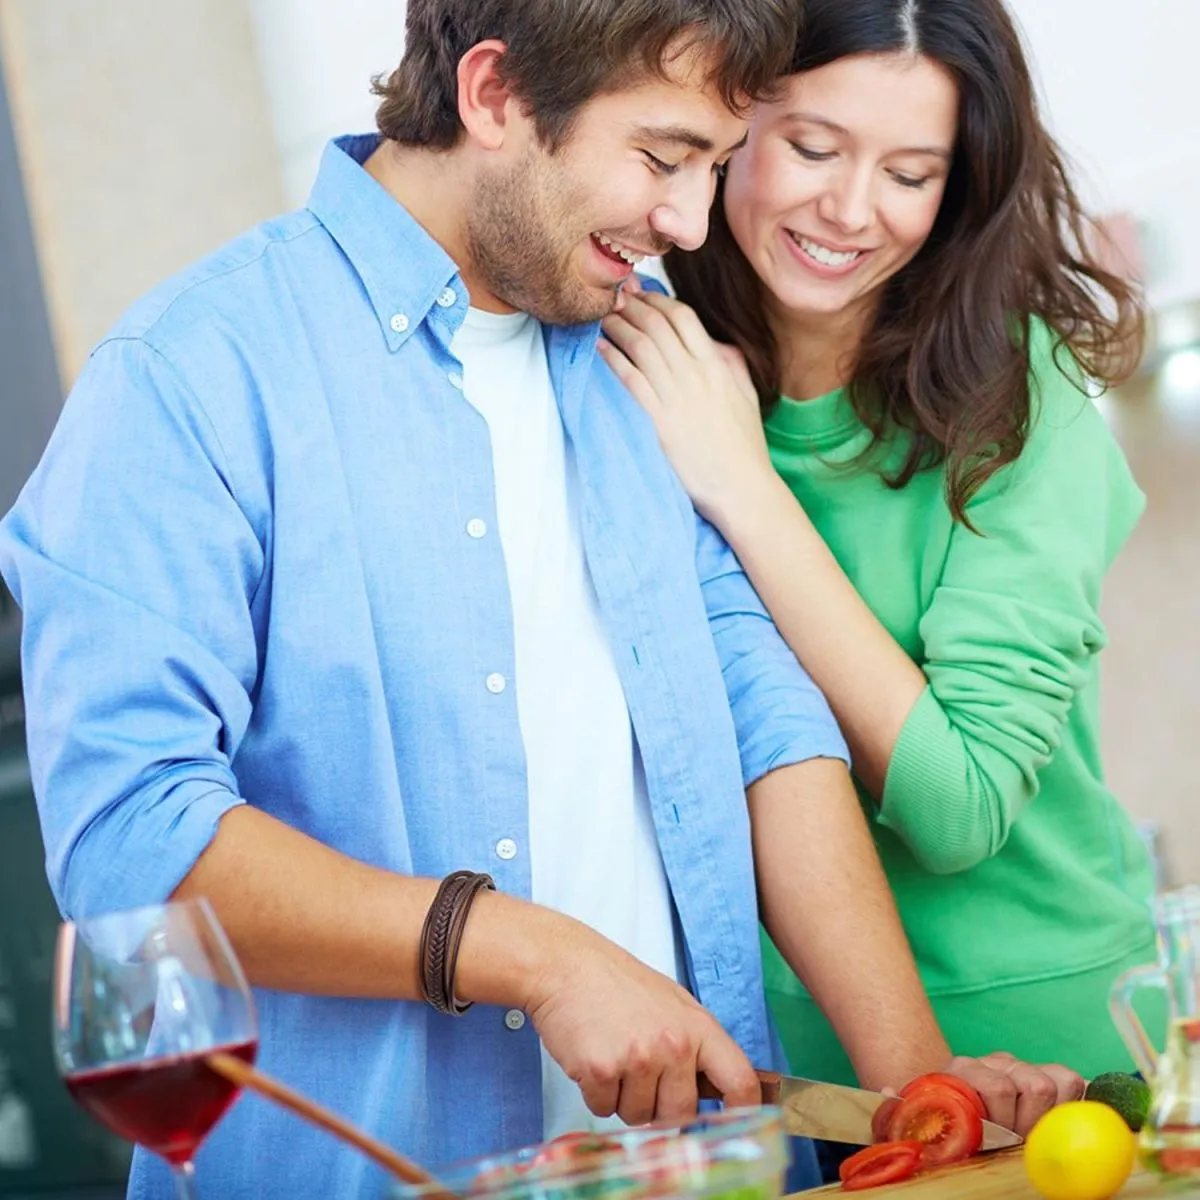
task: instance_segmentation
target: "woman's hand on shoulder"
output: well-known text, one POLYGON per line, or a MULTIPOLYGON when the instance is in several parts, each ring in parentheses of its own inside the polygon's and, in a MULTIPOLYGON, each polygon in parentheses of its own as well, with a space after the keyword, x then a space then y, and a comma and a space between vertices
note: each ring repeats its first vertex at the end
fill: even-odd
POLYGON ((619 308, 604 321, 600 351, 606 362, 654 422, 661 444, 699 512, 720 526, 723 515, 741 503, 753 504, 756 492, 766 480, 777 481, 767 450, 758 398, 740 351, 714 342, 689 306, 659 293, 625 290, 619 308))

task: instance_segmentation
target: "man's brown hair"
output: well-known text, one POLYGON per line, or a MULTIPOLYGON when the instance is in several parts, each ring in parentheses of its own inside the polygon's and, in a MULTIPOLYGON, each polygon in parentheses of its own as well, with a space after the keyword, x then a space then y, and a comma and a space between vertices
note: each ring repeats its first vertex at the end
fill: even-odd
POLYGON ((711 52, 711 81, 733 112, 766 94, 787 67, 799 17, 799 0, 408 0, 404 60, 389 77, 375 80, 374 91, 381 99, 376 118, 381 134, 399 143, 433 149, 452 149, 463 133, 458 114, 457 67, 464 54, 484 40, 498 39, 508 47, 499 65, 504 77, 534 120, 541 140, 552 148, 563 142, 579 109, 591 99, 647 77, 663 76, 676 52, 693 45, 711 52))

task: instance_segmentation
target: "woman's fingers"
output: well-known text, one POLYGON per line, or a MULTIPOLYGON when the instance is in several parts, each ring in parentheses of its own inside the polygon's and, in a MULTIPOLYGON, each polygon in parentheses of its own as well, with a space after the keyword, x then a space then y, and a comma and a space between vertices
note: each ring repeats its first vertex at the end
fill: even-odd
POLYGON ((752 378, 744 355, 737 347, 716 342, 715 348, 719 356, 728 368, 739 388, 746 397, 753 400, 757 407, 758 401, 758 394, 752 378))
POLYGON ((670 404, 677 395, 688 390, 689 358, 669 322, 638 299, 631 298, 621 312, 610 314, 603 322, 603 334, 641 373, 656 393, 659 403, 670 404))
POLYGON ((697 360, 711 359, 717 345, 710 336, 693 309, 679 301, 657 292, 646 292, 639 299, 646 308, 661 315, 671 326, 681 345, 697 360))
POLYGON ((623 352, 620 348, 602 338, 598 345, 598 351, 620 381, 652 418, 656 418, 662 408, 661 402, 656 392, 639 369, 623 352))

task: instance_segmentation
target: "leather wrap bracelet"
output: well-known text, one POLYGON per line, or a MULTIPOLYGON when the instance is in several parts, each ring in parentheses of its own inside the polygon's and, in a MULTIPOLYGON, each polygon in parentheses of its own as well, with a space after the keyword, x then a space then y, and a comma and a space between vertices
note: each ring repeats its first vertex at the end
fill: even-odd
POLYGON ((463 1015, 471 1006, 471 1002, 461 1002, 456 998, 454 988, 458 957, 465 928, 473 902, 482 889, 496 890, 491 875, 463 870, 452 873, 443 880, 426 915, 419 944, 419 977, 424 1000, 437 1011, 450 1015, 463 1015))

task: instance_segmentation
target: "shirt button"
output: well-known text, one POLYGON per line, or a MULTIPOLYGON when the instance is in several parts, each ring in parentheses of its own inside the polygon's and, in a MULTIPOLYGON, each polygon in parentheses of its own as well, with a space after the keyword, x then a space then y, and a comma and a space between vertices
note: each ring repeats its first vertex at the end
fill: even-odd
POLYGON ((450 372, 447 377, 451 385, 458 390, 463 390, 464 384, 463 376, 457 372, 450 372))
POLYGON ((409 319, 405 313, 397 313, 391 318, 390 325, 392 330, 398 334, 402 334, 408 330, 410 323, 409 319))
POLYGON ((457 302, 457 294, 453 288, 447 287, 437 298, 436 303, 443 308, 450 308, 457 302))
POLYGON ((517 853, 517 847, 515 841, 509 838, 504 838, 499 841, 496 846, 496 854, 501 860, 510 861, 516 857, 517 853))
POLYGON ((507 686, 507 680, 501 673, 494 673, 487 676, 486 683, 487 689, 493 694, 498 695, 504 692, 507 686))
POLYGON ((485 521, 478 518, 469 520, 466 526, 466 531, 471 538, 478 540, 484 538, 487 533, 487 525, 485 521))
POLYGON ((514 1031, 518 1031, 523 1028, 526 1022, 526 1017, 524 1013, 517 1009, 512 1009, 505 1014, 504 1021, 508 1029, 514 1031))

